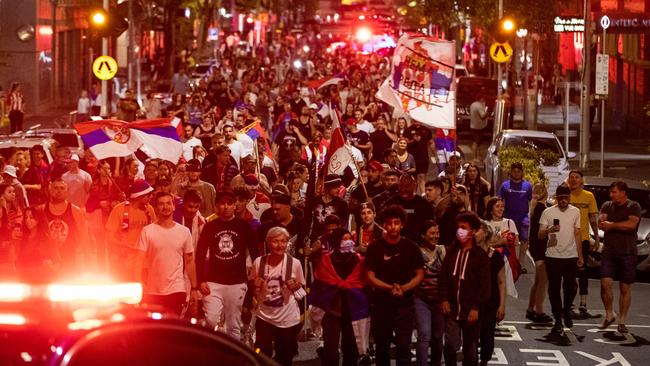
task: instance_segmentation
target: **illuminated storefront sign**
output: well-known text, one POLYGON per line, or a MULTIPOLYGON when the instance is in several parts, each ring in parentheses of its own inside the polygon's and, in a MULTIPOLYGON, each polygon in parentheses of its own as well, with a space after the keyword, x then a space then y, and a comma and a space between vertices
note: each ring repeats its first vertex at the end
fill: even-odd
POLYGON ((577 32, 584 32, 584 18, 566 17, 555 17, 554 22, 554 30, 556 33, 577 32))

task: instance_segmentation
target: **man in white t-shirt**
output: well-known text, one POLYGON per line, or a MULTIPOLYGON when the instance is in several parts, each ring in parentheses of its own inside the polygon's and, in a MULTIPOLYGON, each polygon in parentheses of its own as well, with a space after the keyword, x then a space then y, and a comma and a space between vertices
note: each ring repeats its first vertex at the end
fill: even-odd
POLYGON ((549 283, 548 291, 555 323, 552 329, 553 333, 562 333, 563 329, 562 322, 562 316, 564 319, 564 325, 570 329, 573 325, 571 314, 571 307, 577 292, 577 285, 576 280, 578 267, 583 266, 584 260, 581 248, 580 210, 574 206, 569 205, 571 190, 567 185, 561 185, 557 187, 555 198, 557 202, 554 206, 545 209, 540 217, 538 237, 541 239, 548 238, 545 262, 549 283), (560 285, 563 289, 563 299, 560 294, 560 285))
POLYGON ((234 126, 228 124, 223 127, 224 142, 229 148, 232 156, 236 163, 239 168, 241 163, 240 161, 243 156, 244 158, 244 147, 241 142, 236 139, 236 131, 234 126))
POLYGON ((79 156, 73 153, 68 164, 68 171, 61 176, 68 186, 69 197, 69 201, 80 208, 84 209, 87 201, 92 183, 92 178, 90 174, 79 168, 79 156))
POLYGON ((187 227, 173 221, 173 215, 175 208, 173 196, 169 193, 159 192, 154 199, 157 220, 142 229, 136 248, 139 252, 136 269, 136 273, 142 273, 142 267, 146 268, 146 274, 141 275, 144 289, 143 303, 153 305, 159 305, 180 315, 186 302, 187 295, 184 274, 186 273, 191 285, 190 296, 190 306, 196 302, 198 295, 198 289, 194 253, 194 248, 190 231, 187 227))
POLYGON ((201 140, 194 136, 194 129, 191 125, 187 124, 183 127, 184 133, 182 140, 183 154, 183 158, 188 161, 194 158, 193 151, 194 147, 198 146, 202 146, 201 140))

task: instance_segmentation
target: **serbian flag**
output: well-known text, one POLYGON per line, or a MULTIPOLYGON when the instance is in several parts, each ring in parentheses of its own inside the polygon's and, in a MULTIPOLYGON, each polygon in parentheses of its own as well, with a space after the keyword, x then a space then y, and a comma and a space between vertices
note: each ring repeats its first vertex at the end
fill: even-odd
POLYGON ((308 84, 309 88, 315 89, 317 90, 330 85, 335 85, 339 83, 345 79, 345 74, 343 73, 338 73, 338 74, 320 79, 311 81, 308 84))
POLYGON ((266 130, 262 126, 259 120, 257 120, 252 123, 246 126, 239 130, 239 133, 245 134, 249 138, 254 141, 261 137, 265 139, 265 155, 272 159, 272 154, 271 149, 269 145, 269 141, 268 136, 266 130))
POLYGON ((151 158, 157 158, 177 163, 182 153, 182 146, 175 127, 171 123, 169 119, 155 119, 153 120, 141 120, 133 122, 128 122, 117 120, 105 120, 76 123, 72 125, 80 135, 85 144, 98 159, 127 156, 132 154, 139 149, 146 153, 151 158))

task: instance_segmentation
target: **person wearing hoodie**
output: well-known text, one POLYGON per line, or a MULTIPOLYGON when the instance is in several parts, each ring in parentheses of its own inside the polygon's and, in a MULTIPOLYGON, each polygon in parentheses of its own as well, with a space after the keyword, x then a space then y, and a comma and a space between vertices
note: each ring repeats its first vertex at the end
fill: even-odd
POLYGON ((340 343, 343 356, 343 365, 357 365, 359 355, 367 353, 363 340, 367 338, 367 333, 358 327, 353 327, 353 323, 369 325, 369 304, 367 296, 364 291, 365 283, 362 257, 354 251, 355 244, 349 231, 342 228, 337 228, 330 234, 333 245, 333 252, 323 255, 315 270, 313 283, 309 298, 313 306, 317 306, 325 311, 322 321, 324 347, 321 361, 321 365, 328 365, 339 364, 340 357, 339 348, 340 343))
POLYGON ((439 294, 441 301, 441 309, 446 318, 446 343, 444 351, 445 365, 456 365, 456 353, 461 345, 461 334, 462 338, 463 365, 476 365, 478 360, 479 318, 479 308, 489 300, 491 292, 490 276, 484 275, 490 271, 490 263, 486 252, 476 244, 475 234, 481 227, 480 219, 475 213, 467 212, 457 216, 456 220, 457 226, 456 239, 449 249, 442 266, 439 287, 439 294))

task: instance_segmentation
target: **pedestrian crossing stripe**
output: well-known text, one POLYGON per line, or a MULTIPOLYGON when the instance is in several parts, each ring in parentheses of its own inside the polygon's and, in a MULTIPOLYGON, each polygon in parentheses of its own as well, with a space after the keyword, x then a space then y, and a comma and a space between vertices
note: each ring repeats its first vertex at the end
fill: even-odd
POLYGON ((93 72, 96 77, 101 80, 109 80, 113 78, 116 74, 118 70, 118 66, 116 60, 109 56, 100 56, 95 59, 92 66, 93 72))

